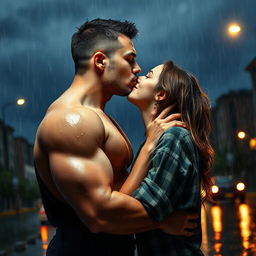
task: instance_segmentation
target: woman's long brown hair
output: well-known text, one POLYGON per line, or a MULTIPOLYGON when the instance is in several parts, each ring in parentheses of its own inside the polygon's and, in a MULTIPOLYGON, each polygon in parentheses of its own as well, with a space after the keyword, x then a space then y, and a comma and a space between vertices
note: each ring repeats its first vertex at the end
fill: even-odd
POLYGON ((210 114, 210 105, 208 97, 200 87, 198 80, 191 74, 177 66, 171 61, 165 63, 155 90, 158 92, 162 90, 166 93, 167 97, 166 99, 157 103, 158 108, 157 110, 158 114, 166 107, 175 103, 175 109, 171 112, 181 113, 181 120, 185 122, 189 131, 190 131, 193 139, 198 148, 201 159, 201 184, 202 190, 201 195, 203 203, 207 198, 211 200, 211 187, 212 183, 211 178, 211 169, 214 157, 214 151, 209 142, 209 135, 212 128, 210 114))

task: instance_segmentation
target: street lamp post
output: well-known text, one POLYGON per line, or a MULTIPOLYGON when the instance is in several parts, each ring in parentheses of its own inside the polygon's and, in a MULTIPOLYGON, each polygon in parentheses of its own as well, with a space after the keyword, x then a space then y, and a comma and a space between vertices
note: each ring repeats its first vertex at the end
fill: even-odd
POLYGON ((7 139, 6 122, 6 115, 5 117, 6 110, 9 106, 16 105, 21 106, 25 104, 26 100, 24 98, 20 98, 16 100, 18 101, 13 101, 5 103, 1 106, 1 110, 3 125, 3 137, 4 149, 5 155, 4 153, 5 164, 7 168, 8 170, 9 168, 9 157, 8 148, 7 139))
POLYGON ((20 207, 19 192, 18 194, 19 184, 19 178, 17 176, 13 176, 12 181, 12 183, 15 194, 14 207, 17 213, 18 213, 20 207))

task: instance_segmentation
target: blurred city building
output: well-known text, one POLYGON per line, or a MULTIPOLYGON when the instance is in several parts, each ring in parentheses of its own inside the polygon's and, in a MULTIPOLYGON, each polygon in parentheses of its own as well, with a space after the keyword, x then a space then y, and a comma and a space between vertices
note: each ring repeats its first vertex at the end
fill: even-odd
MULTIPOLYGON (((252 79, 253 95, 252 98, 253 96, 253 105, 254 121, 254 128, 256 128, 256 56, 248 65, 246 68, 246 72, 247 70, 250 74, 252 79)), ((256 138, 256 133, 254 129, 254 135, 256 138)))
POLYGON ((213 170, 217 175, 233 175, 244 178, 247 182, 248 186, 254 191, 255 190, 253 181, 256 179, 256 150, 255 152, 256 136, 256 57, 247 66, 245 70, 250 72, 252 79, 252 89, 245 90, 231 91, 222 95, 216 100, 216 105, 212 108, 213 130, 211 136, 211 140, 216 154, 215 157, 215 162, 213 170), (239 132, 244 136, 238 136, 239 132))
MULTIPOLYGON (((239 131, 244 131, 248 134, 255 134, 254 121, 254 111, 252 111, 253 101, 252 90, 240 90, 238 91, 232 91, 226 94, 222 95, 217 99, 215 107, 213 107, 212 111, 213 127, 213 131, 212 140, 215 150, 219 151, 225 148, 229 151, 231 151, 240 143, 236 136, 239 131)), ((248 151, 251 149, 244 144, 243 150, 248 151)))
POLYGON ((10 170, 14 170, 15 168, 15 157, 14 140, 14 136, 13 134, 14 130, 11 126, 4 124, 0 119, 0 164, 2 168, 5 168, 10 170))
POLYGON ((3 131, 4 127, 4 123, 0 120, 0 166, 4 167, 5 165, 5 159, 4 144, 4 129, 3 131))
POLYGON ((221 149, 225 148, 229 151, 231 151, 238 145, 242 146, 244 151, 251 151, 250 147, 245 143, 241 144, 241 142, 237 138, 237 133, 240 131, 245 131, 247 138, 251 138, 256 137, 256 57, 246 66, 245 70, 249 72, 251 76, 252 80, 252 89, 235 91, 231 91, 225 94, 220 96, 216 101, 216 105, 212 108, 213 130, 212 138, 212 142, 216 151, 223 150, 221 149))
POLYGON ((28 142, 26 138, 20 137, 14 137, 14 128, 6 124, 0 119, 0 211, 16 209, 14 210, 18 211, 23 207, 32 207, 37 206, 39 196, 38 191, 33 163, 33 145, 28 142))
POLYGON ((35 182, 36 179, 33 164, 33 145, 29 144, 27 140, 25 138, 21 137, 17 137, 14 139, 15 149, 15 158, 16 156, 15 163, 15 169, 17 170, 17 174, 25 178, 31 182, 35 182))
POLYGON ((14 128, 8 125, 5 125, 0 119, 0 163, 1 169, 12 171, 16 175, 23 177, 32 182, 35 182, 35 176, 33 164, 33 145, 28 142, 26 138, 20 137, 15 137, 13 133, 14 133, 14 128), (6 143, 4 143, 4 136, 6 136, 6 143))

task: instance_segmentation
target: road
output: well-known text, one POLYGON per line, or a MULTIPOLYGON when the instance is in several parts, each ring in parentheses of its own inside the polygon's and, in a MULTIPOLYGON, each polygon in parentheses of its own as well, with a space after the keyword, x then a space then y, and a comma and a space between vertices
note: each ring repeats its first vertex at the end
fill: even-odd
POLYGON ((204 252, 205 256, 256 256, 256 197, 247 197, 246 201, 243 205, 237 202, 235 204, 228 200, 219 201, 217 205, 211 205, 207 204, 205 209, 202 209, 202 230, 203 234, 202 243, 202 249, 204 252))
MULTIPOLYGON (((234 205, 231 201, 225 200, 221 201, 216 205, 206 204, 205 208, 202 208, 202 229, 203 233, 202 242, 202 249, 205 255, 206 256, 256 256, 256 197, 247 197, 245 204, 241 204, 237 201, 234 205)), ((0 217, 0 251, 4 250, 8 251, 8 256, 44 256, 48 245, 55 232, 55 228, 48 226, 40 225, 37 212, 14 216, 0 217), (15 251, 15 244, 17 248, 19 241, 22 252, 15 251), (21 245, 25 243, 25 250, 21 245)))

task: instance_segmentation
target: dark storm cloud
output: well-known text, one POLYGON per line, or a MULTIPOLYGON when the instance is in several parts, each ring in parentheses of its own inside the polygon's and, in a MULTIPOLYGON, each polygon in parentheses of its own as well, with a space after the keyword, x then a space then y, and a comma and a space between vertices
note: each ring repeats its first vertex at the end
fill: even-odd
POLYGON ((31 5, 27 7, 22 7, 17 10, 17 15, 27 20, 27 22, 33 24, 33 26, 37 28, 47 26, 51 22, 62 23, 63 20, 69 20, 75 17, 84 16, 85 18, 88 14, 88 11, 82 7, 83 1, 77 2, 79 1, 36 1, 31 3, 31 5))
MULTIPOLYGON (((0 17, 0 50, 1 102, 7 102, 22 95, 28 99, 28 105, 22 110, 9 109, 10 116, 8 122, 14 126, 18 134, 29 137, 32 142, 36 127, 50 103, 67 88, 72 80, 74 70, 70 52, 70 39, 76 28, 86 20, 100 17, 134 21, 139 29, 139 35, 135 43, 138 54, 138 60, 144 73, 149 69, 168 59, 173 59, 176 63, 189 70, 199 77, 200 82, 210 95, 213 101, 221 94, 231 89, 250 87, 249 74, 245 72, 244 68, 255 55, 255 17, 254 12, 256 5, 253 0, 235 1, 231 0, 225 1, 221 0, 209 1, 194 0, 174 1, 169 0, 149 1, 143 0, 139 1, 101 0, 82 1, 76 0, 22 0, 1 0, 0 17), (235 40, 231 40, 224 31, 230 21, 236 21, 242 24, 241 37, 235 40)), ((143 132, 139 112, 122 98, 114 97, 107 107, 107 111, 115 117, 128 134, 136 141, 142 137, 143 132), (137 130, 133 128, 133 123, 139 123, 137 130), (126 115, 120 115, 120 111, 127 113, 126 115)))
POLYGON ((226 2, 215 1, 207 4, 208 8, 205 9, 205 4, 192 6, 191 4, 184 5, 184 12, 175 12, 174 16, 169 17, 166 25, 165 32, 160 28, 158 32, 160 40, 155 41, 149 46, 156 51, 148 50, 151 54, 152 58, 148 60, 149 63, 159 59, 157 56, 174 59, 177 63, 195 73, 199 78, 203 85, 205 85, 212 98, 216 99, 221 92, 225 92, 229 89, 235 89, 241 87, 241 76, 247 83, 247 87, 251 86, 247 78, 248 74, 245 73, 244 68, 255 54, 253 44, 255 44, 254 22, 252 22, 254 18, 253 9, 251 5, 252 1, 241 2, 233 2, 233 6, 226 2), (242 33, 240 38, 236 39, 230 39, 225 31, 227 25, 232 21, 236 21, 242 24, 242 33), (245 9, 248 8, 249 12, 245 9))
POLYGON ((1 29, 1 37, 4 38, 8 38, 12 39, 17 38, 26 38, 28 35, 27 27, 26 29, 17 19, 7 18, 9 17, 5 17, 0 19, 1 29))

